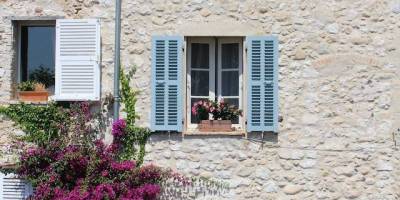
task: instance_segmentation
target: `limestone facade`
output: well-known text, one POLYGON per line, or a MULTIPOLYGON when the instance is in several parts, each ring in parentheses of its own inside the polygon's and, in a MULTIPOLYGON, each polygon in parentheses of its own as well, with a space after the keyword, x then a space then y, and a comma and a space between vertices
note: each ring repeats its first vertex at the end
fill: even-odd
MULTIPOLYGON (((138 67, 131 86, 142 90, 137 108, 141 116, 139 123, 149 127, 150 120, 150 59, 151 35, 213 36, 277 35, 279 39, 279 93, 280 115, 283 119, 279 126, 279 134, 252 134, 247 138, 240 136, 185 136, 178 134, 159 133, 153 136, 149 142, 146 161, 173 168, 188 174, 210 177, 228 182, 229 189, 216 195, 193 194, 190 198, 205 199, 380 199, 391 200, 400 199, 400 148, 394 144, 400 145, 400 33, 400 2, 396 0, 329 0, 325 1, 311 0, 242 0, 238 1, 230 0, 123 0, 122 19, 121 63, 125 68, 138 67)), ((102 83, 102 97, 113 91, 114 0, 0 0, 0 100, 3 105, 13 102, 15 79, 15 20, 44 20, 62 18, 101 18, 102 83)), ((13 133, 20 134, 5 117, 0 119, 0 136, 2 145, 2 162, 12 161, 9 138, 13 133)))

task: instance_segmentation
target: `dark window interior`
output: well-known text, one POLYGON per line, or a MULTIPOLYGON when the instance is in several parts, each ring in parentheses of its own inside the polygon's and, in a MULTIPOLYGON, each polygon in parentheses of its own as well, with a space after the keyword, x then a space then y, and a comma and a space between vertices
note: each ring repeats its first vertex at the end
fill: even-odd
POLYGON ((38 82, 43 83, 46 87, 50 87, 54 85, 54 81, 55 77, 54 73, 55 71, 55 26, 31 26, 21 26, 21 31, 20 46, 21 50, 20 61, 21 66, 20 77, 20 81, 34 80, 38 82))

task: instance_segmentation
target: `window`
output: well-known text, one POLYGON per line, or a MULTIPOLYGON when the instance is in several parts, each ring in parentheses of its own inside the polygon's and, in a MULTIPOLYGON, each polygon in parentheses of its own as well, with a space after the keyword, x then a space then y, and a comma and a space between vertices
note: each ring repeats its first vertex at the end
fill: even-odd
POLYGON ((55 72, 55 21, 38 21, 36 22, 23 22, 19 23, 19 68, 18 79, 20 83, 28 80, 33 80, 44 84, 54 94, 55 72))
MULTIPOLYGON (((219 100, 223 98, 243 110, 244 117, 237 120, 233 125, 239 133, 244 131, 249 132, 278 132, 278 76, 279 42, 276 36, 217 37, 187 37, 185 42, 184 36, 174 36, 152 36, 152 47, 151 66, 152 70, 151 87, 152 102, 151 111, 151 130, 164 132, 168 131, 196 133, 199 121, 191 115, 191 108, 195 101, 202 99, 219 100), (242 48, 246 43, 246 51, 242 48)), ((225 129, 230 133, 230 129, 225 129)))
MULTIPOLYGON (((51 98, 58 101, 80 101, 91 100, 96 101, 100 99, 100 62, 100 21, 97 19, 59 19, 51 21, 36 20, 20 21, 16 21, 16 37, 18 45, 18 52, 17 83, 32 80, 41 83, 45 85, 50 94, 54 94, 51 98)), ((19 90, 19 97, 23 93, 19 90)))
MULTIPOLYGON (((219 101, 222 99, 230 104, 242 109, 242 98, 243 66, 242 62, 243 58, 243 52, 242 48, 243 38, 227 38, 223 37, 219 38, 210 37, 208 38, 188 38, 187 65, 188 104, 187 109, 188 125, 188 129, 195 129, 199 121, 190 111, 194 103, 200 100, 215 100, 219 101)), ((242 127, 241 124, 242 119, 240 118, 233 122, 234 126, 239 129, 242 127)))

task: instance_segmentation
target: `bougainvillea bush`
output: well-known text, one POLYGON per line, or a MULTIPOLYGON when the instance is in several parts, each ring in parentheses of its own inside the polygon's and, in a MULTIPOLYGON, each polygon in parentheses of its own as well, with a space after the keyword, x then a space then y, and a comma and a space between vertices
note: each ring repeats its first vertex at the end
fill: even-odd
MULTIPOLYGON (((44 106, 27 105, 22 103, 0 108, 0 114, 8 115, 27 135, 20 138, 22 147, 21 157, 15 171, 20 177, 29 180, 35 188, 35 193, 29 198, 35 200, 147 200, 157 199, 163 191, 167 191, 171 188, 178 190, 173 192, 180 192, 180 188, 197 184, 207 184, 207 187, 224 187, 220 183, 200 177, 197 179, 193 177, 189 178, 171 170, 153 165, 142 165, 145 152, 145 145, 150 134, 150 130, 135 126, 135 120, 138 116, 135 110, 136 97, 137 93, 129 85, 129 74, 124 74, 121 70, 121 97, 124 109, 127 114, 125 119, 116 120, 113 124, 112 129, 113 140, 111 144, 105 144, 100 138, 104 135, 107 122, 107 113, 102 108, 111 105, 105 102, 95 106, 100 107, 100 112, 96 113, 91 111, 91 102, 80 102, 64 105, 58 105, 54 103, 44 106)), ((0 168, 0 170, 6 173, 11 172, 0 168)))
POLYGON ((116 199, 147 200, 156 199, 161 192, 161 184, 171 180, 183 184, 189 184, 189 179, 188 179, 168 169, 164 169, 153 165, 138 166, 135 160, 121 160, 119 155, 123 150, 123 141, 128 134, 126 121, 122 119, 115 121, 112 128, 113 142, 108 145, 104 144, 102 140, 96 138, 97 130, 92 126, 93 116, 90 112, 88 103, 78 103, 72 105, 68 112, 72 122, 59 129, 65 134, 59 136, 58 139, 49 141, 48 145, 33 145, 22 152, 17 169, 17 173, 22 177, 30 181, 36 189, 34 195, 30 199, 45 200, 111 200, 116 199))
POLYGON ((53 142, 46 148, 31 148, 24 152, 21 157, 21 161, 18 173, 32 182, 36 187, 36 191, 32 199, 43 200, 49 199, 70 200, 83 200, 89 199, 93 200, 114 199, 156 199, 161 191, 160 183, 169 179, 183 180, 177 175, 168 170, 164 170, 153 165, 137 167, 135 161, 126 160, 122 161, 116 160, 116 153, 118 150, 118 142, 107 146, 102 141, 97 140, 93 149, 86 146, 73 145, 63 146, 57 142, 53 142))

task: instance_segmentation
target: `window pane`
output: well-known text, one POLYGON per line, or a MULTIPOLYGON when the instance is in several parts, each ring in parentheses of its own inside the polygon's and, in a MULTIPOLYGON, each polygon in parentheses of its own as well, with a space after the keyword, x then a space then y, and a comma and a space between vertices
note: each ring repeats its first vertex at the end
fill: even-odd
POLYGON ((239 72, 237 71, 223 71, 222 74, 222 81, 221 79, 222 85, 222 92, 221 90, 222 96, 238 96, 239 94, 239 72))
POLYGON ((237 43, 232 43, 230 44, 222 44, 222 58, 221 56, 222 62, 222 68, 224 69, 231 68, 235 68, 235 69, 239 67, 239 44, 237 43))
POLYGON ((191 95, 194 96, 208 96, 209 94, 209 71, 193 71, 192 69, 191 76, 191 95))
MULTIPOLYGON (((232 105, 233 105, 237 108, 239 108, 239 99, 237 98, 226 98, 223 100, 231 106, 232 105)), ((239 122, 239 118, 238 118, 234 120, 232 120, 233 125, 234 124, 238 124, 239 122)))
POLYGON ((23 26, 21 32, 21 69, 22 67, 21 79, 22 81, 31 80, 35 80, 44 84, 48 87, 54 85, 55 54, 55 26, 23 26))
MULTIPOLYGON (((196 116, 195 117, 191 111, 191 122, 192 124, 196 124, 200 123, 200 117, 196 116)), ((191 104, 190 111, 194 104, 195 103, 201 100, 209 100, 205 98, 191 98, 191 104)))
POLYGON ((191 54, 192 52, 191 59, 191 67, 194 68, 199 68, 208 69, 209 67, 209 44, 196 43, 192 43, 191 46, 191 54))

